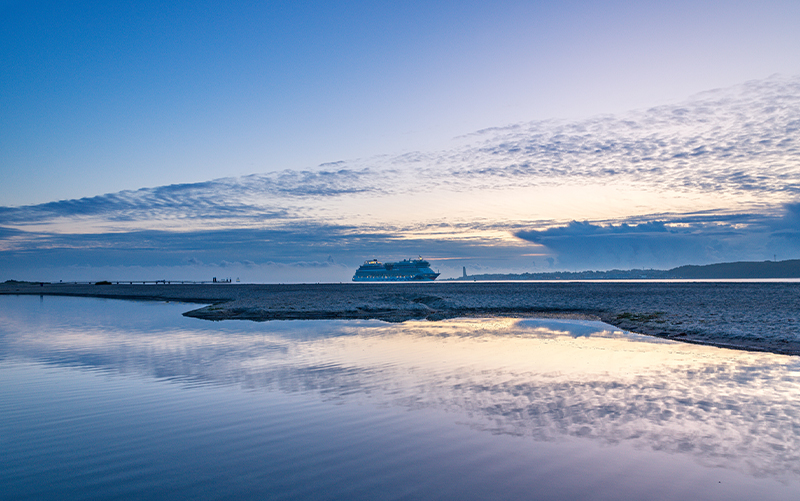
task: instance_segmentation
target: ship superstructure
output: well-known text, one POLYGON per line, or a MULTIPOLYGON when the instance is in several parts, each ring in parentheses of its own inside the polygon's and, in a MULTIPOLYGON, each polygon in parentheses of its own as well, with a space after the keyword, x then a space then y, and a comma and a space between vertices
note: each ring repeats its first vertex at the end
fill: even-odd
POLYGON ((369 260, 359 267, 352 279, 354 281, 434 281, 440 274, 433 271, 430 267, 429 262, 421 258, 415 259, 407 259, 397 262, 382 263, 375 259, 369 260))

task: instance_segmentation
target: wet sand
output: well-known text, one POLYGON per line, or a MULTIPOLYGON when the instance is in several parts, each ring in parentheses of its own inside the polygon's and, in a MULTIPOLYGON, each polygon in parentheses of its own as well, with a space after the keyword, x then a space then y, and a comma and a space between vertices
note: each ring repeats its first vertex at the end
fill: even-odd
POLYGON ((693 343, 800 356, 800 283, 663 283, 645 282, 623 283, 601 282, 545 283, 440 283, 243 285, 239 284, 125 284, 97 285, 0 283, 0 294, 56 295, 138 300, 178 301, 208 305, 185 313, 186 316, 215 321, 235 319, 256 321, 314 319, 375 319, 392 322, 420 319, 437 320, 460 317, 526 317, 596 319, 629 331, 693 343))

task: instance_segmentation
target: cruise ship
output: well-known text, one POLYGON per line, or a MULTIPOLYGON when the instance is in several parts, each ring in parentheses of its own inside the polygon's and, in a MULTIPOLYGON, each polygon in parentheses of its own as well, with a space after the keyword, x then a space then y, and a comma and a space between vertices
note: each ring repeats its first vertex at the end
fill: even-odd
POLYGON ((433 281, 440 275, 431 269, 428 261, 424 260, 421 257, 417 259, 407 259, 398 262, 382 263, 375 259, 369 260, 359 267, 352 280, 359 282, 392 281, 433 281))

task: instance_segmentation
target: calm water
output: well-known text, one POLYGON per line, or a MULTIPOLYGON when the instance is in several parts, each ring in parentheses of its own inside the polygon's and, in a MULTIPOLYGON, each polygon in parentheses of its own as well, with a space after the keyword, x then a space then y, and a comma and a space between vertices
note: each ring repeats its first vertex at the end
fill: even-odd
POLYGON ((676 343, 623 333, 599 322, 502 319, 387 324, 369 321, 211 322, 181 317, 190 305, 70 298, 4 296, 0 304, 0 499, 479 499, 798 499, 800 492, 800 369, 797 357, 733 351, 676 343))

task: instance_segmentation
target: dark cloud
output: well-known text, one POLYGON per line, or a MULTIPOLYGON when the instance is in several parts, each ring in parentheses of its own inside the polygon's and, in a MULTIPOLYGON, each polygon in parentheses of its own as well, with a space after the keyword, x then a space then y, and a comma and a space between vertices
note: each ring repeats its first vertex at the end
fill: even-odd
POLYGON ((774 220, 771 225, 772 237, 785 239, 795 243, 800 242, 800 203, 786 204, 784 214, 779 218, 774 220))
POLYGON ((787 205, 783 214, 772 216, 753 214, 690 214, 643 222, 611 224, 602 224, 574 221, 565 226, 549 228, 544 230, 519 231, 515 234, 521 239, 543 245, 557 257, 560 267, 568 269, 598 269, 655 267, 666 268, 688 264, 703 264, 728 261, 772 259, 776 254, 785 259, 800 257, 800 227, 796 224, 800 216, 800 204, 787 205))
POLYGON ((544 246, 558 256, 559 264, 569 269, 584 266, 602 269, 606 268, 637 267, 646 262, 694 262, 702 252, 704 243, 681 231, 668 231, 663 222, 652 222, 635 225, 601 226, 585 222, 573 222, 564 227, 558 227, 540 231, 524 231, 516 233, 518 237, 544 246))
MULTIPOLYGON (((800 204, 794 204, 778 215, 697 213, 682 215, 661 215, 648 220, 645 216, 617 222, 572 222, 565 226, 536 229, 516 229, 515 236, 530 243, 530 247, 490 240, 413 238, 401 227, 365 227, 303 223, 295 223, 268 229, 238 228, 204 231, 140 231, 90 234, 56 234, 13 231, 4 241, 7 250, 0 252, 0 277, 41 280, 71 276, 62 271, 83 267, 160 268, 158 279, 176 274, 168 268, 221 268, 235 270, 225 274, 247 276, 247 269, 257 271, 266 267, 287 269, 280 279, 268 278, 264 280, 322 280, 315 271, 302 275, 288 270, 330 268, 332 273, 327 280, 348 281, 354 268, 366 259, 377 257, 383 260, 401 259, 422 254, 449 276, 460 276, 462 264, 472 272, 531 271, 550 269, 670 268, 674 266, 727 261, 772 259, 774 253, 783 259, 800 257, 800 204)), ((443 224, 429 224, 416 229, 438 229, 443 224)), ((485 222, 480 229, 499 229, 485 222)), ((138 275, 127 275, 132 279, 142 278, 138 275)))
POLYGON ((17 229, 4 227, 0 227, 0 240, 6 239, 11 237, 20 236, 25 234, 25 232, 17 229))
POLYGON ((166 266, 201 265, 205 263, 288 264, 295 266, 327 266, 339 263, 352 267, 366 259, 378 256, 383 259, 415 256, 419 254, 447 256, 453 255, 511 257, 516 253, 484 243, 402 238, 402 232, 394 228, 362 228, 351 226, 299 223, 289 226, 270 229, 241 228, 207 231, 143 231, 85 234, 18 233, 26 236, 21 245, 0 253, 0 269, 22 268, 47 264, 51 266, 78 266, 90 263, 94 266, 166 266))

